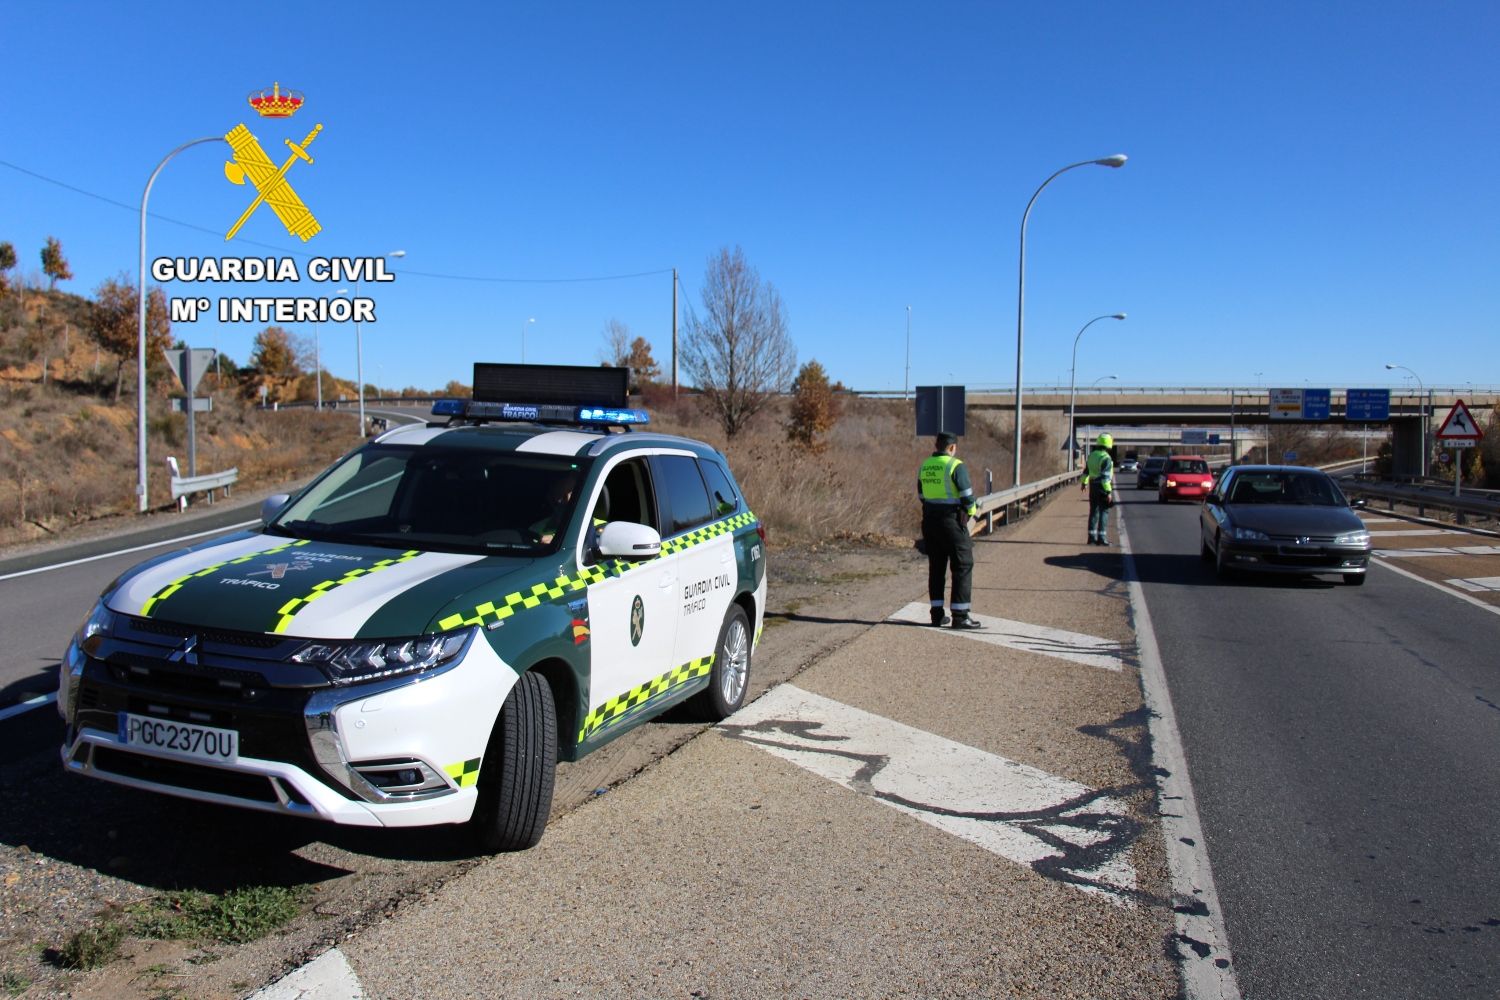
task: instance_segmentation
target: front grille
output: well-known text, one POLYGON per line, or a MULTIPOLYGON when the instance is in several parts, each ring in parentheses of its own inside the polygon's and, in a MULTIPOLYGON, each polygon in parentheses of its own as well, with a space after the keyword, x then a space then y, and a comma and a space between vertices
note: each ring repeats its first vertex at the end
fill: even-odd
POLYGON ((1271 536, 1272 541, 1280 544, 1295 545, 1299 537, 1306 537, 1308 541, 1300 544, 1330 544, 1334 543, 1336 536, 1313 535, 1309 536, 1299 536, 1283 535, 1281 536, 1271 536))
POLYGON ((123 777, 189 790, 222 795, 244 800, 275 804, 280 801, 269 778, 190 763, 140 755, 104 746, 95 746, 92 761, 96 770, 123 777))
POLYGON ((208 629, 161 620, 138 618, 128 618, 129 625, 134 631, 180 638, 196 636, 201 640, 237 647, 264 649, 273 648, 287 641, 284 637, 219 629, 208 629))
POLYGON ((186 668, 175 667, 163 659, 121 651, 112 654, 107 662, 115 679, 163 693, 228 698, 240 701, 252 701, 260 698, 269 685, 263 674, 199 663, 186 668))

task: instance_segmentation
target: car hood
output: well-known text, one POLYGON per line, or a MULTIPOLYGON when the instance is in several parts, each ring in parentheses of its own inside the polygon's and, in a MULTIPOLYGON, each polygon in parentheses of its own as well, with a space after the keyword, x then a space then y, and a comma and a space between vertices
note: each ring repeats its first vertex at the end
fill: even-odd
POLYGON ((1297 535, 1330 536, 1363 529, 1363 522, 1347 507, 1257 503, 1257 504, 1230 504, 1225 508, 1234 525, 1264 532, 1270 535, 1293 536, 1297 535))
POLYGON ((204 627, 328 639, 399 636, 434 631, 445 609, 460 597, 479 587, 501 587, 512 578, 528 579, 539 572, 536 559, 418 551, 294 539, 267 534, 240 535, 143 564, 121 578, 106 596, 106 605, 116 612, 204 627))

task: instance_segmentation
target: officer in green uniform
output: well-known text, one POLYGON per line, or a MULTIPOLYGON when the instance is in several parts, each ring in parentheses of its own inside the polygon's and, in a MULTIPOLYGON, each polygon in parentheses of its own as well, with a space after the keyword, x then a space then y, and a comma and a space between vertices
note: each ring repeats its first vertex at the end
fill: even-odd
POLYGON ((1108 523, 1109 509, 1113 502, 1114 468, 1110 450, 1113 444, 1112 434, 1100 433, 1087 457, 1086 468, 1081 487, 1089 492, 1088 544, 1108 546, 1108 523))
POLYGON ((943 433, 936 436, 936 450, 919 468, 918 492, 922 502, 922 532, 929 563, 929 591, 932 625, 937 626, 948 624, 950 620, 944 611, 945 574, 950 566, 952 570, 951 611, 953 628, 974 629, 983 627, 970 616, 973 558, 971 537, 968 528, 969 519, 977 513, 971 481, 964 463, 955 457, 957 439, 953 434, 943 433))

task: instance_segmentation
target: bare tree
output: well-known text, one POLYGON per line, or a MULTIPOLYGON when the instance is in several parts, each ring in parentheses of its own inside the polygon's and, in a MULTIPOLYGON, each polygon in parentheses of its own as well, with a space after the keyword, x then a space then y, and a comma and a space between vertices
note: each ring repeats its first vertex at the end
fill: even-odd
POLYGON ((626 324, 613 317, 606 323, 602 333, 604 344, 600 356, 601 363, 606 366, 625 366, 630 353, 630 331, 626 324))
POLYGON ((774 395, 785 390, 793 378, 796 365, 795 349, 788 337, 781 298, 770 282, 763 282, 737 245, 733 250, 725 248, 709 258, 702 295, 706 316, 689 319, 683 351, 684 367, 729 436, 734 437, 774 395))

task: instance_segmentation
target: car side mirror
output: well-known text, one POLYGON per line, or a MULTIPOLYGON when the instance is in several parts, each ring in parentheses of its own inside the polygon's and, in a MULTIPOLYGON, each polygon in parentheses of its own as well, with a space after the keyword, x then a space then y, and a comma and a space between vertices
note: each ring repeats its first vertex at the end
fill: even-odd
POLYGON ((276 494, 264 499, 260 511, 260 518, 263 525, 268 525, 287 504, 290 498, 290 494, 276 494))
POLYGON ((634 522, 615 521, 607 523, 599 532, 598 549, 600 556, 636 560, 653 558, 661 554, 661 537, 654 528, 634 522))
POLYGON ((1367 507, 1368 502, 1366 498, 1361 497, 1353 499, 1350 503, 1350 507, 1354 509, 1363 509, 1367 507))
POLYGON ((1216 491, 1211 491, 1205 496, 1205 501, 1209 503, 1220 504, 1222 503, 1222 496, 1216 491))

